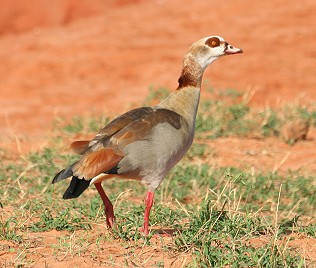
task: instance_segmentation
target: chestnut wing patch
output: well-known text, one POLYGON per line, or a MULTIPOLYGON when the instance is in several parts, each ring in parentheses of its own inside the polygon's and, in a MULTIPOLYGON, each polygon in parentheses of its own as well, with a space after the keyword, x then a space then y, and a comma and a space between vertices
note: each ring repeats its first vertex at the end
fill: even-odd
POLYGON ((113 120, 101 130, 95 138, 94 140, 96 141, 106 138, 104 137, 109 137, 113 135, 121 130, 136 120, 148 114, 150 114, 154 112, 153 108, 149 107, 142 107, 140 108, 134 109, 118 117, 113 120))
POLYGON ((75 141, 71 143, 70 147, 75 153, 83 155, 85 153, 101 140, 104 144, 112 136, 128 125, 136 120, 142 116, 146 115, 155 111, 150 107, 142 107, 140 108, 134 109, 116 118, 109 123, 102 129, 100 131, 93 140, 89 141, 85 140, 81 141, 75 141))
POLYGON ((103 148, 96 151, 90 152, 85 155, 74 165, 73 169, 73 174, 79 178, 83 178, 90 179, 106 171, 111 169, 116 166, 119 161, 123 158, 123 156, 117 155, 113 149, 103 148))
POLYGON ((80 154, 80 155, 82 154, 88 149, 90 141, 86 141, 86 140, 84 141, 76 141, 71 143, 70 147, 76 154, 80 154))

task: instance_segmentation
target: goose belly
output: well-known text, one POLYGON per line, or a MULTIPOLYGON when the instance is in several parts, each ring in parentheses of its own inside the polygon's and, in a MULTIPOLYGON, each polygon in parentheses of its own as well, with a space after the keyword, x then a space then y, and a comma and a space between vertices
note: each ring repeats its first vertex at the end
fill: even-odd
POLYGON ((119 164, 119 174, 123 174, 133 178, 140 178, 145 185, 147 185, 149 190, 153 191, 158 187, 169 170, 179 162, 191 146, 194 135, 194 128, 190 129, 187 125, 183 124, 179 130, 167 123, 162 123, 154 127, 150 135, 144 139, 132 143, 126 146, 124 150, 124 154, 125 156, 119 164))

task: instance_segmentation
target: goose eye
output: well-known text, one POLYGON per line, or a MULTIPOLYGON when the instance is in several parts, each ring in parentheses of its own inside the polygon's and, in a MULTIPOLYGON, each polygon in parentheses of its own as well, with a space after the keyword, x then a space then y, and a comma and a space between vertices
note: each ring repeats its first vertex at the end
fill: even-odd
POLYGON ((212 38, 207 39, 205 43, 207 45, 213 48, 218 46, 220 45, 220 41, 219 38, 215 37, 210 37, 212 38))

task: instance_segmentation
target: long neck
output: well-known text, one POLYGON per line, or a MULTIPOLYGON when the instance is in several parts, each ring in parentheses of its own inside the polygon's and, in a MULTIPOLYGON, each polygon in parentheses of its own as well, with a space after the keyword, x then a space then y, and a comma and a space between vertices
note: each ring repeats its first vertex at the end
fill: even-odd
POLYGON ((187 54, 184 60, 184 62, 182 72, 178 80, 179 85, 177 89, 177 90, 181 90, 182 88, 189 87, 193 87, 200 88, 201 86, 202 78, 204 70, 201 66, 197 61, 193 55, 189 54, 187 54))
POLYGON ((204 69, 200 65, 189 53, 184 60, 184 66, 181 75, 179 79, 179 85, 176 91, 172 93, 164 100, 159 104, 160 107, 165 108, 172 110, 176 112, 185 118, 194 126, 195 119, 199 101, 200 95, 200 91, 203 73, 204 69))

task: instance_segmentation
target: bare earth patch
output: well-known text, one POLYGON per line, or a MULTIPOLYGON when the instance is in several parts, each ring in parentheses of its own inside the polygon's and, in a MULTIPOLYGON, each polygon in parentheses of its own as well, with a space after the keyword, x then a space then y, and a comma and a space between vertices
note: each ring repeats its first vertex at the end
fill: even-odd
POLYGON ((315 128, 309 131, 308 140, 299 141, 293 145, 289 145, 285 143, 280 139, 274 138, 266 138, 262 139, 254 138, 221 138, 207 142, 209 145, 214 148, 217 162, 219 166, 233 166, 245 168, 249 170, 254 168, 254 171, 262 171, 279 172, 284 173, 289 170, 295 171, 299 170, 306 175, 314 175, 316 171, 316 133, 315 128))

